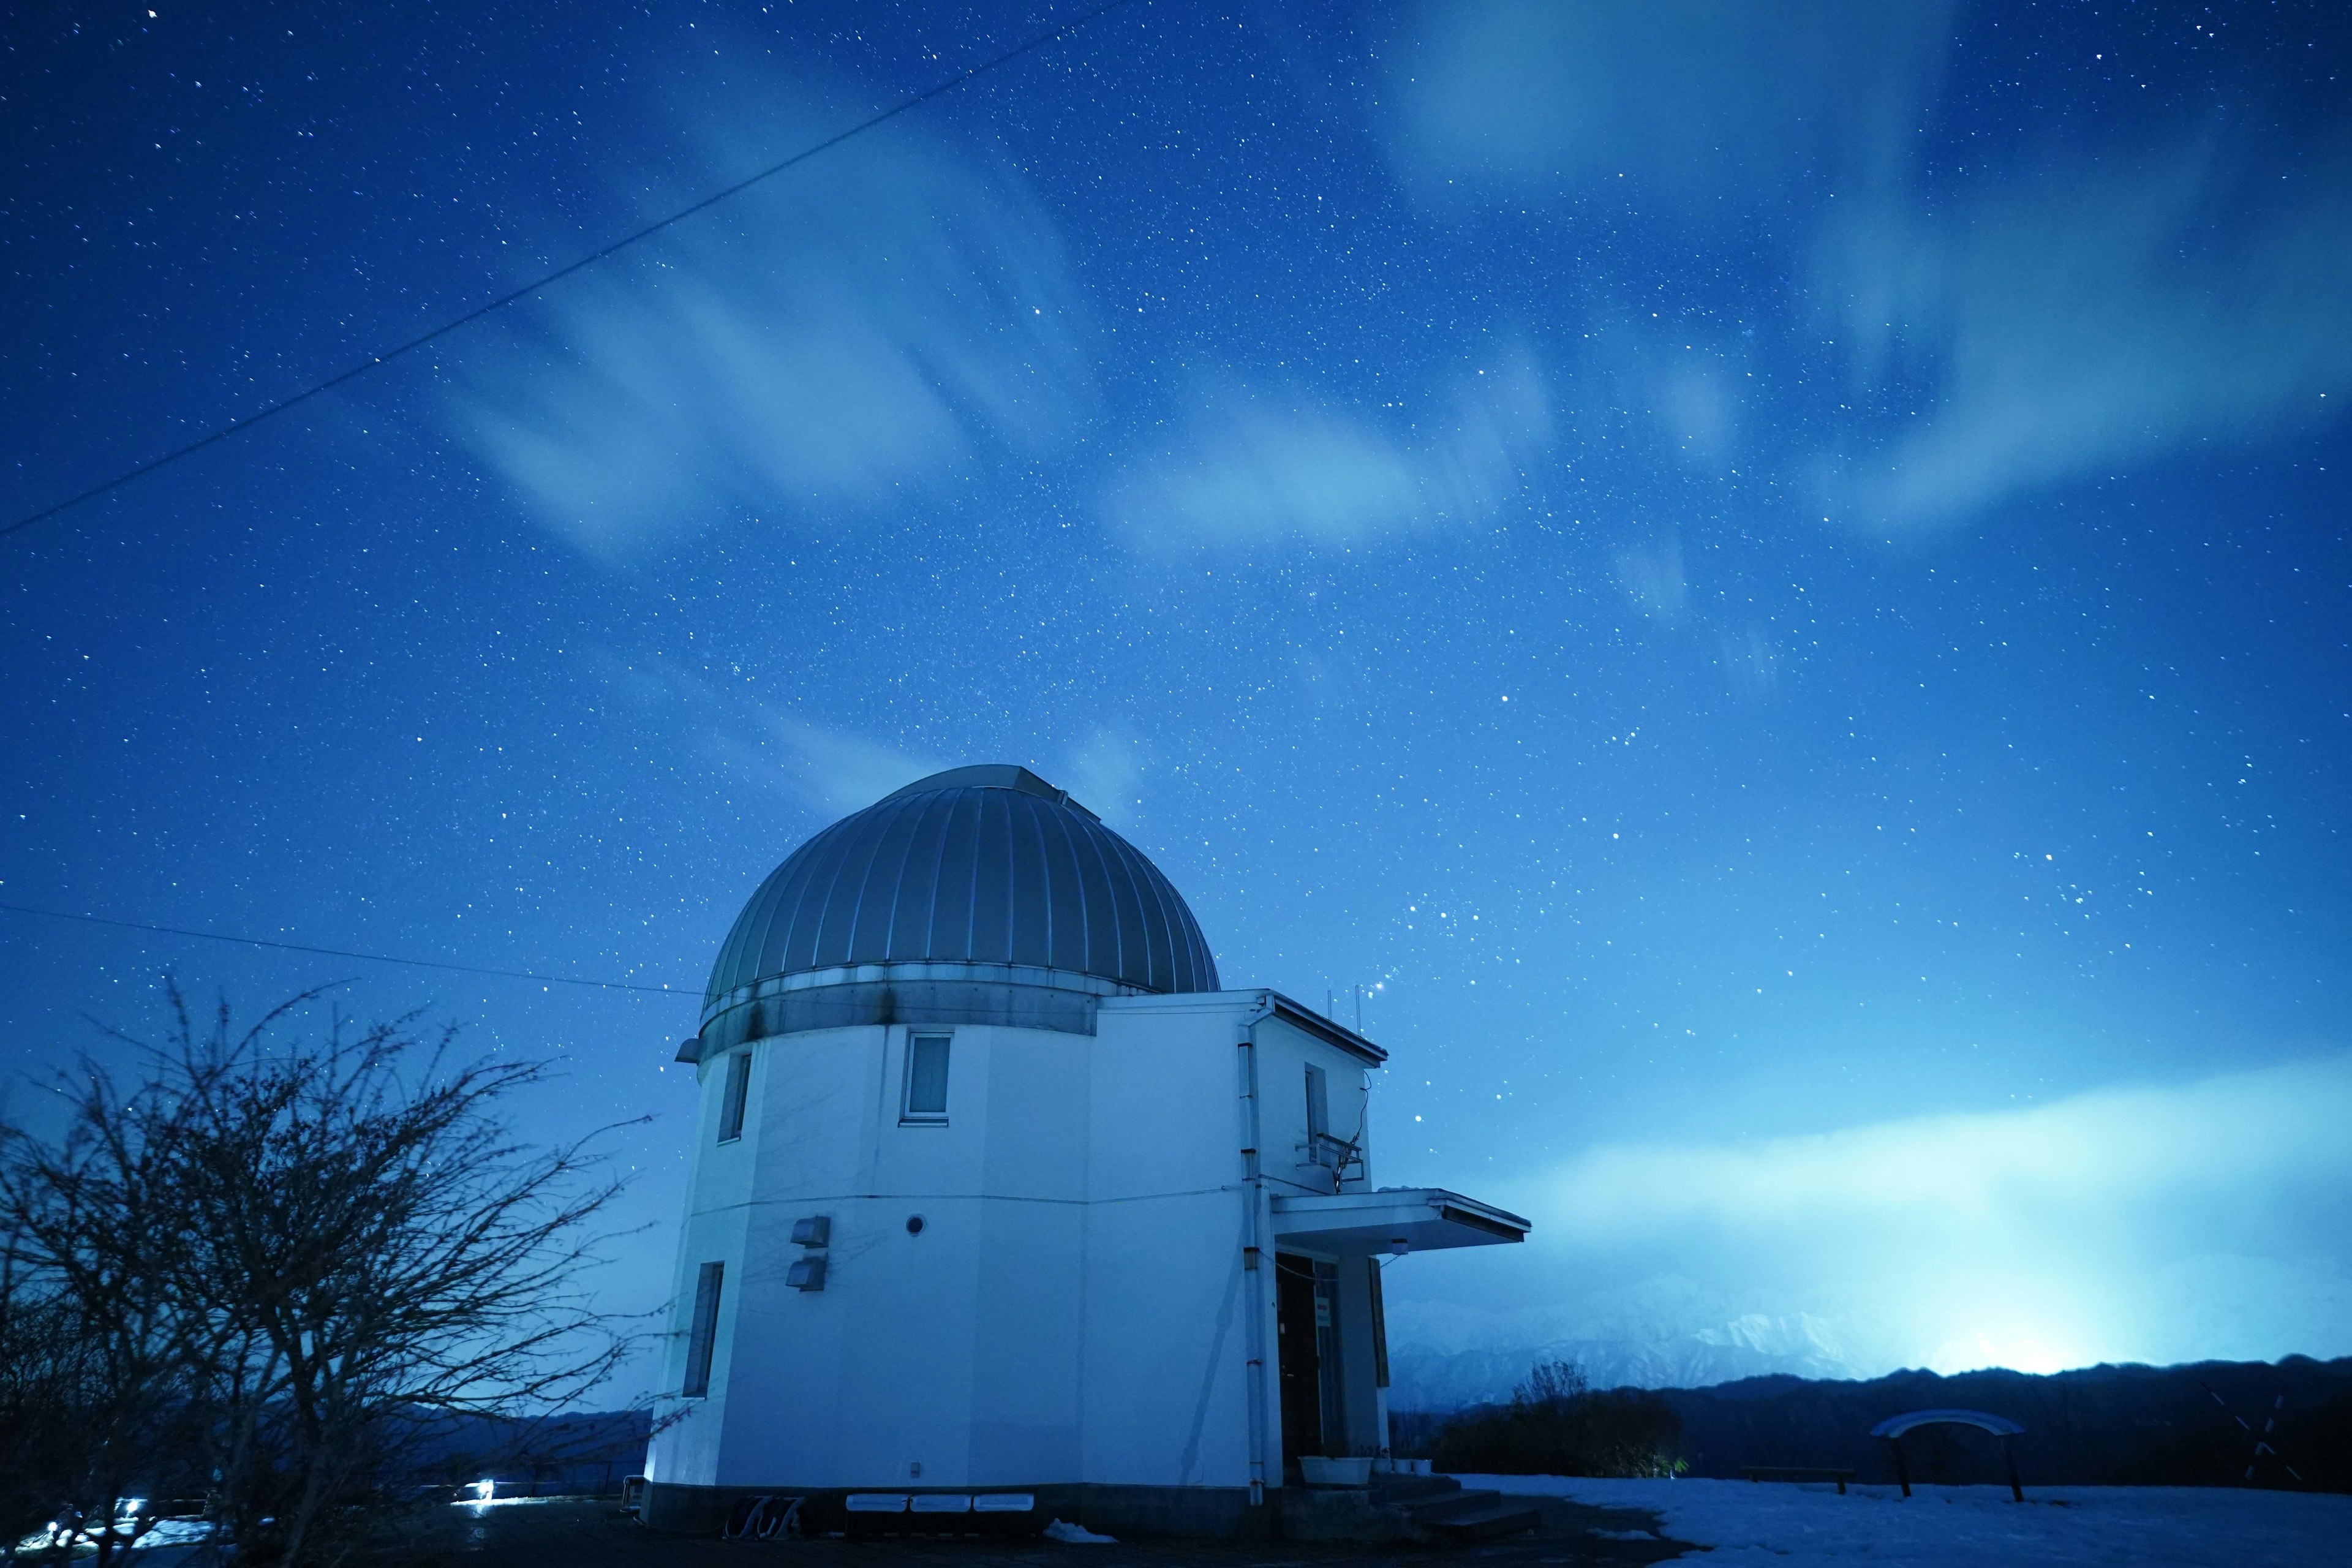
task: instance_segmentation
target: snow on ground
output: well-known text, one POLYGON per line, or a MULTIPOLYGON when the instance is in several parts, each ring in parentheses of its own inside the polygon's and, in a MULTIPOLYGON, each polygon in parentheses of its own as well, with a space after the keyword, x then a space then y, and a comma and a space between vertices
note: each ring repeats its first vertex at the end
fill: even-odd
POLYGON ((1894 1486, 1853 1486, 1842 1497, 1832 1485, 1710 1480, 1618 1480, 1553 1477, 1459 1475, 1462 1485, 1659 1512, 1665 1537, 1708 1547, 1707 1568, 1769 1563, 1780 1568, 1865 1562, 1889 1568, 2039 1568, 2091 1564, 2158 1568, 2352 1568, 2352 1496, 2225 1489, 2029 1486, 2021 1506, 2005 1486, 1916 1487, 1909 1500, 1894 1486))

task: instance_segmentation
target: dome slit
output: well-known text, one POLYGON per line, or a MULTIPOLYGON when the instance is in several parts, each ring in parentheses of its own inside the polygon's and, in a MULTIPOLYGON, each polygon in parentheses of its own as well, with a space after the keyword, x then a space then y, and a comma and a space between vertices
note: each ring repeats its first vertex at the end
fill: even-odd
POLYGON ((971 943, 966 955, 974 962, 1013 962, 1013 917, 1015 879, 1012 837, 1012 806, 1005 791, 980 791, 974 799, 980 817, 973 890, 971 943))
POLYGON ((888 958, 897 899, 905 880, 905 860, 919 809, 913 802, 885 802, 891 809, 878 819, 873 837, 873 850, 858 883, 844 962, 853 963, 880 962, 888 958))

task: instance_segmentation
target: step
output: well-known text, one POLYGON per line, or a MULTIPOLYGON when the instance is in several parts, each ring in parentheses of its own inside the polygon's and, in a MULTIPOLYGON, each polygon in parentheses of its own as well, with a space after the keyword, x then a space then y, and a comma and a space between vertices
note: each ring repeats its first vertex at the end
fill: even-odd
POLYGON ((1478 1500, 1446 1510, 1413 1510, 1415 1524, 1443 1539, 1458 1542, 1488 1540, 1537 1529, 1540 1523, 1539 1510, 1520 1500, 1503 1500, 1498 1493, 1465 1494, 1478 1500))
POLYGON ((1461 1483, 1453 1478, 1442 1476, 1409 1476, 1375 1474, 1370 1479, 1370 1491, 1375 1500, 1386 1503, 1411 1505, 1432 1500, 1458 1498, 1462 1492, 1461 1483))
POLYGON ((1500 1492, 1490 1489, 1466 1489, 1455 1482, 1444 1492, 1402 1500, 1402 1505, 1417 1520, 1425 1520, 1492 1504, 1501 1498, 1500 1492))

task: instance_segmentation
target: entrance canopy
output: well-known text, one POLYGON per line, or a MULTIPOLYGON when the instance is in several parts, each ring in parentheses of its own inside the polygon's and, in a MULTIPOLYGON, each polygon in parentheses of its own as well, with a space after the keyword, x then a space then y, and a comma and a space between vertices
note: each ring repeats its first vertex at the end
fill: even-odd
POLYGON ((1399 1189, 1367 1192, 1274 1197, 1272 1227, 1277 1246, 1339 1258, 1521 1242, 1531 1226, 1528 1220, 1444 1189, 1399 1189))

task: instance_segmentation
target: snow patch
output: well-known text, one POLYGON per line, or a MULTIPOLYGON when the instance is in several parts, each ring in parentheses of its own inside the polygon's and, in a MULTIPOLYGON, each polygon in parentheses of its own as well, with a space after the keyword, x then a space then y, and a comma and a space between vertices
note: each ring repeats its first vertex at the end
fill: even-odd
POLYGON ((2352 1497, 2230 1489, 2084 1487, 2029 1488, 2025 1504, 2013 1501, 2006 1487, 1916 1486, 1909 1500, 1895 1487, 1854 1486, 1843 1497, 1831 1486, 1717 1480, 1620 1480, 1541 1476, 1461 1475, 1462 1484, 1516 1495, 1558 1497, 1590 1505, 1652 1510, 1662 1516, 1661 1534, 1706 1550, 1708 1568, 1769 1563, 1781 1568, 1867 1561, 1883 1568, 2047 1568, 2107 1563, 2147 1568, 2240 1568, 2242 1564, 2342 1563, 2352 1534, 2352 1497))

